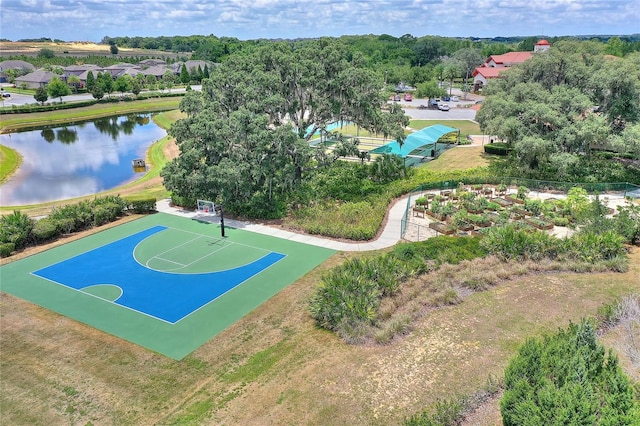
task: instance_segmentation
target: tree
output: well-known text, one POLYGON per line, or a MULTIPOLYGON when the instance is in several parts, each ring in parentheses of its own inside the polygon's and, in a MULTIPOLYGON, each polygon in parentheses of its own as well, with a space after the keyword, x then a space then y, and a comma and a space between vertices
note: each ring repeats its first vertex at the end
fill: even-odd
POLYGON ((70 75, 67 79, 67 84, 73 87, 74 88, 74 92, 76 93, 78 92, 78 88, 81 84, 81 81, 78 76, 74 75, 70 75))
POLYGON ((137 96, 141 91, 141 87, 140 80, 136 78, 135 78, 131 80, 130 85, 131 86, 130 89, 131 93, 132 93, 137 96))
POLYGON ((91 93, 92 93, 93 98, 99 100, 103 98, 104 96, 104 92, 101 84, 96 84, 93 89, 91 93))
POLYGON ((456 61, 460 64, 464 75, 464 81, 463 88, 464 98, 466 99, 467 94, 470 90, 470 85, 468 81, 474 69, 479 66, 484 62, 484 58, 479 50, 471 48, 465 48, 455 52, 453 56, 456 61))
POLYGON ((110 95, 114 89, 114 82, 112 76, 108 71, 103 73, 99 73, 96 82, 96 86, 99 86, 103 94, 106 93, 110 95))
POLYGON ((38 87, 35 92, 34 97, 36 101, 41 103, 43 106, 48 99, 48 95, 47 90, 43 87, 38 87))
POLYGON ((168 70, 163 74, 162 81, 165 87, 167 87, 170 92, 171 90, 174 85, 176 77, 172 71, 168 70))
POLYGON ((91 93, 93 90, 95 86, 95 77, 92 71, 89 71, 87 74, 86 83, 86 87, 87 91, 91 93))
POLYGON ((62 102, 62 97, 70 94, 71 92, 69 88, 66 83, 65 83, 56 76, 54 76, 47 85, 46 88, 48 95, 53 98, 58 97, 60 98, 60 102, 62 102))
MULTIPOLYGON (((290 43, 274 43, 267 46, 259 46, 241 55, 234 55, 211 71, 210 79, 204 79, 202 92, 189 91, 181 103, 181 110, 188 115, 174 124, 170 130, 180 150, 180 155, 166 165, 161 173, 166 187, 176 195, 188 200, 202 197, 223 202, 230 212, 256 217, 281 217, 286 211, 287 197, 325 163, 314 161, 316 151, 310 147, 309 141, 317 131, 326 131, 327 125, 338 121, 355 123, 365 129, 404 139, 404 127, 409 121, 397 104, 384 113, 381 108, 385 101, 381 92, 382 82, 374 72, 355 65, 344 45, 334 40, 320 39, 293 49, 290 43)), ((352 140, 340 145, 340 151, 351 152, 352 140)))
POLYGON ((438 86, 437 82, 430 81, 425 83, 417 85, 417 89, 416 96, 420 98, 428 98, 429 101, 435 98, 439 98, 446 95, 446 91, 438 86))
POLYGON ((115 55, 119 53, 119 49, 117 45, 115 44, 110 44, 110 53, 113 55, 115 55))
POLYGON ((180 79, 181 83, 186 84, 188 84, 191 79, 191 77, 187 69, 186 64, 183 63, 181 68, 180 75, 180 79))
POLYGON ((453 83, 454 79, 461 75, 461 68, 460 64, 456 61, 449 61, 445 66, 443 73, 443 77, 449 80, 449 96, 452 92, 453 83))
POLYGON ((157 85, 158 80, 157 79, 154 75, 148 74, 145 78, 145 87, 149 90, 155 90, 157 85))
POLYGON ((114 89, 117 91, 121 92, 121 95, 124 95, 124 92, 128 92, 130 90, 131 86, 131 77, 128 75, 122 75, 117 78, 114 84, 114 89))
POLYGON ((52 50, 47 48, 43 48, 39 50, 38 55, 39 58, 50 59, 54 58, 55 56, 55 52, 52 50))

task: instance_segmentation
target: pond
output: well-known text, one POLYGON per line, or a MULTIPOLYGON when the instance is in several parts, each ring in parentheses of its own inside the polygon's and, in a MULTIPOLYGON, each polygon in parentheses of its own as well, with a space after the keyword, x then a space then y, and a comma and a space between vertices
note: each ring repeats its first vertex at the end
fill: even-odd
POLYGON ((166 131, 152 122, 150 114, 128 114, 61 126, 0 135, 0 144, 13 148, 23 156, 23 163, 9 181, 0 186, 0 206, 12 206, 34 204, 68 199, 93 194, 119 186, 142 176, 147 170, 134 171, 131 161, 138 158, 144 159, 147 150, 153 143, 166 135, 166 131))

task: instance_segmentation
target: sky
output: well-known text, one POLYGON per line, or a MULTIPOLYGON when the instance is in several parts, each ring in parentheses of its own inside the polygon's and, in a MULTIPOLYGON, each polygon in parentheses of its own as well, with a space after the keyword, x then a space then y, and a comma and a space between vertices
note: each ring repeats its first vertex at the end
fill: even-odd
POLYGON ((398 37, 408 33, 414 36, 436 35, 450 37, 543 36, 584 35, 620 35, 640 33, 640 0, 0 0, 0 38, 13 40, 45 37, 70 41, 100 41, 103 37, 136 36, 210 35, 234 37, 243 40, 262 38, 303 38, 327 36, 374 34, 387 34, 398 37))

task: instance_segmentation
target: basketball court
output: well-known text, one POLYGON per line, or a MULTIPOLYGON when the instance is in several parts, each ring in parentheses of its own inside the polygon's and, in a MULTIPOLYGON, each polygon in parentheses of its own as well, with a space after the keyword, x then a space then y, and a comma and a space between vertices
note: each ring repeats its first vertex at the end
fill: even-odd
POLYGON ((220 224, 157 213, 6 265, 2 267, 2 291, 9 293, 175 359, 182 358, 331 256, 335 251, 324 248, 227 227, 222 238, 220 224))

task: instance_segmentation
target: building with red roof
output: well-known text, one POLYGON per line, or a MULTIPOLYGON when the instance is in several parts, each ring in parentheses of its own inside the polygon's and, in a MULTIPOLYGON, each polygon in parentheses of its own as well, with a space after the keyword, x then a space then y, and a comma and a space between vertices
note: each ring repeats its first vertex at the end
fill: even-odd
POLYGON ((540 52, 544 52, 549 49, 550 43, 546 40, 542 39, 535 44, 533 52, 510 52, 499 55, 492 55, 486 60, 484 64, 474 70, 472 74, 474 78, 474 91, 477 91, 487 84, 490 79, 498 78, 502 72, 506 71, 510 67, 524 62, 531 58, 534 53, 540 52))

